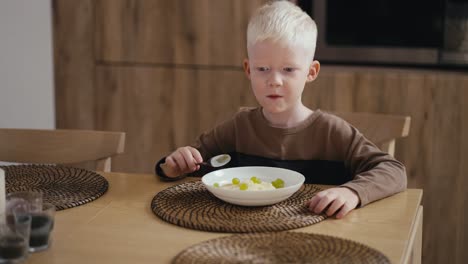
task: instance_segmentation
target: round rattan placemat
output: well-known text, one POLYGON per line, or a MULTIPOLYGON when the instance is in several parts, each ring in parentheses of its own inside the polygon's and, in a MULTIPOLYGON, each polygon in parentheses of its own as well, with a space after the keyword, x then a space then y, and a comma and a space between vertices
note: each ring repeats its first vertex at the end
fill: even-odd
POLYGON ((107 180, 102 176, 94 172, 83 169, 63 166, 47 165, 14 165, 10 166, 0 166, 5 171, 6 193, 21 191, 32 191, 42 193, 44 202, 48 202, 54 204, 57 210, 61 210, 78 206, 92 201, 103 195, 107 190, 109 185, 107 180))
POLYGON ((302 186, 295 194, 285 201, 270 206, 256 207, 248 207, 233 205, 225 202, 212 195, 204 186, 200 181, 183 183, 166 189, 158 193, 153 199, 151 205, 152 211, 158 216, 166 221, 183 227, 205 231, 242 233, 249 232, 258 232, 283 231, 302 227, 317 223, 325 219, 326 215, 318 215, 308 211, 305 205, 305 201, 309 199, 317 192, 321 190, 319 187, 307 184, 302 186))
POLYGON ((380 252, 360 243, 348 240, 330 236, 316 234, 295 232, 277 232, 273 233, 239 234, 208 240, 192 246, 179 253, 173 260, 173 264, 186 263, 263 263, 335 263, 339 264, 344 263, 354 263, 367 264, 376 263, 383 264, 390 263, 390 260, 380 252))

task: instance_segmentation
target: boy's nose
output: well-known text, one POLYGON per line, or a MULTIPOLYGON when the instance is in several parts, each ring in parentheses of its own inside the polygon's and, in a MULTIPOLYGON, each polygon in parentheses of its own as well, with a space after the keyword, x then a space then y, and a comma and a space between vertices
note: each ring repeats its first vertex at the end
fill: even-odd
POLYGON ((271 73, 267 81, 268 82, 268 86, 273 87, 281 86, 282 84, 282 80, 280 74, 274 73, 275 72, 271 73))

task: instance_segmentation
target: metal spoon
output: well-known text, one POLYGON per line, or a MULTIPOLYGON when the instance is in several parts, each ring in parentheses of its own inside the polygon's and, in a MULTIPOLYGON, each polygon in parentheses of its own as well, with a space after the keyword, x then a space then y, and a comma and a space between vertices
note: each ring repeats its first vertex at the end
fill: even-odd
POLYGON ((231 156, 227 154, 220 154, 222 155, 218 155, 211 158, 206 162, 197 163, 197 165, 201 165, 213 167, 221 167, 227 164, 231 161, 231 156))

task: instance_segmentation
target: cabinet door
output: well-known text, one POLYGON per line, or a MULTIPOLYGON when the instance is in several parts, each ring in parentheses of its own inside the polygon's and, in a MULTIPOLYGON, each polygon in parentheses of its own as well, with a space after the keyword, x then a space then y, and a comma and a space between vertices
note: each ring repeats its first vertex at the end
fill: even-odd
POLYGON ((102 61, 168 64, 226 65, 233 66, 241 66, 242 61, 246 54, 246 30, 249 18, 255 8, 261 5, 266 0, 238 0, 232 1, 220 0, 170 0, 98 0, 95 6, 95 13, 96 29, 95 34, 97 59, 102 61))
POLYGON ((125 153, 116 157, 113 166, 113 171, 120 171, 153 172, 155 161, 179 147, 187 145, 193 142, 199 134, 235 113, 240 105, 255 106, 255 100, 249 87, 249 82, 242 71, 176 69, 168 68, 118 67, 98 66, 96 74, 96 119, 97 129, 104 130, 126 131, 126 144, 125 153))

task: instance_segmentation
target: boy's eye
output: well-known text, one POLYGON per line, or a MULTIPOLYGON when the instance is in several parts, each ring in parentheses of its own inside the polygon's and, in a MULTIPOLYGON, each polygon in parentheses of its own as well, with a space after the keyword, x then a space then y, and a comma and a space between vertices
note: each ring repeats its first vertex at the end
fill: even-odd
POLYGON ((257 70, 263 72, 263 71, 267 71, 270 69, 267 67, 257 67, 257 70))
POLYGON ((287 67, 283 69, 284 71, 289 72, 293 72, 295 69, 291 67, 287 67))

